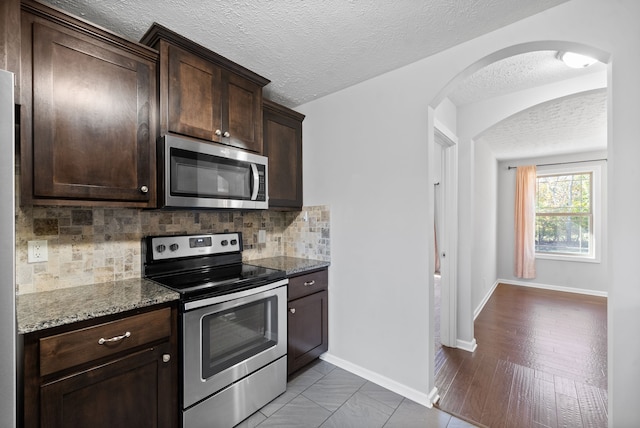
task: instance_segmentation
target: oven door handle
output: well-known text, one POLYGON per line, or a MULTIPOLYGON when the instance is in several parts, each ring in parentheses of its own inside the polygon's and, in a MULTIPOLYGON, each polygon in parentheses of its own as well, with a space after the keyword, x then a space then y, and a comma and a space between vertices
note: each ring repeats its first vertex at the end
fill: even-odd
POLYGON ((257 199, 257 194, 258 196, 260 182, 259 179, 259 175, 257 167, 255 163, 251 163, 251 168, 253 179, 253 189, 251 197, 251 200, 254 201, 257 199))
POLYGON ((283 279, 277 281, 266 284, 266 285, 238 292, 197 300, 191 301, 184 303, 184 310, 188 311, 228 301, 250 296, 274 289, 288 284, 288 279, 283 279))

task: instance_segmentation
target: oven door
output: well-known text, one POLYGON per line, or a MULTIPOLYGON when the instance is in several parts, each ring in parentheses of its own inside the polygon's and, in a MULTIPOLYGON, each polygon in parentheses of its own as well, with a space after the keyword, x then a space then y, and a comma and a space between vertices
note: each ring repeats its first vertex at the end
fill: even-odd
POLYGON ((285 355, 287 347, 287 330, 286 307, 288 279, 256 288, 235 293, 185 303, 185 312, 183 316, 183 387, 184 395, 183 408, 187 408, 285 355))

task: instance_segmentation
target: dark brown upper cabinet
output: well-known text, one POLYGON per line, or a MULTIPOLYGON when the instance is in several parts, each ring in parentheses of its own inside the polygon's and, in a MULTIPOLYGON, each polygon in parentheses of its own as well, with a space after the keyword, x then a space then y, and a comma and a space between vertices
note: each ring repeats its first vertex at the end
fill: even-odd
POLYGON ((264 151, 269 161, 268 177, 269 181, 269 208, 276 210, 301 210, 303 203, 302 158, 302 122, 305 116, 301 114, 269 100, 264 99, 263 104, 264 151))
POLYGON ((262 114, 262 89, 269 80, 162 26, 154 23, 140 41, 160 51, 159 82, 160 134, 173 133, 185 135, 228 145, 259 153, 263 153, 262 114))
POLYGON ((143 45, 129 41, 54 8, 33 1, 23 1, 21 8, 21 86, 21 159, 22 203, 40 205, 77 205, 118 206, 148 208, 156 206, 155 173, 156 107, 156 74, 157 52, 143 45))

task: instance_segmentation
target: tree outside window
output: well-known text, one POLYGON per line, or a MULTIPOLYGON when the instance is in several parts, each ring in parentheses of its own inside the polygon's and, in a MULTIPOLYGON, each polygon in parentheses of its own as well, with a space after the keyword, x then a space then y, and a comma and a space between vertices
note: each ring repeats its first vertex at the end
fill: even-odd
POLYGON ((568 174, 538 175, 536 186, 536 253, 550 255, 563 255, 589 257, 593 255, 594 251, 593 202, 593 172, 577 172, 568 174))

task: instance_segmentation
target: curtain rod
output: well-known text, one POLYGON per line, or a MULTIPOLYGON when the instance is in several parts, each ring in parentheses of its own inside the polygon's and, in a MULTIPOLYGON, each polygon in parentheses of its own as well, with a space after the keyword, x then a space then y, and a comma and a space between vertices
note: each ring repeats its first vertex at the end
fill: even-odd
MULTIPOLYGON (((536 167, 547 166, 561 165, 570 164, 601 161, 607 161, 607 158, 603 158, 601 159, 586 160, 580 161, 559 162, 557 163, 537 164, 536 167)), ((508 170, 514 169, 518 168, 515 166, 508 166, 508 170)))

